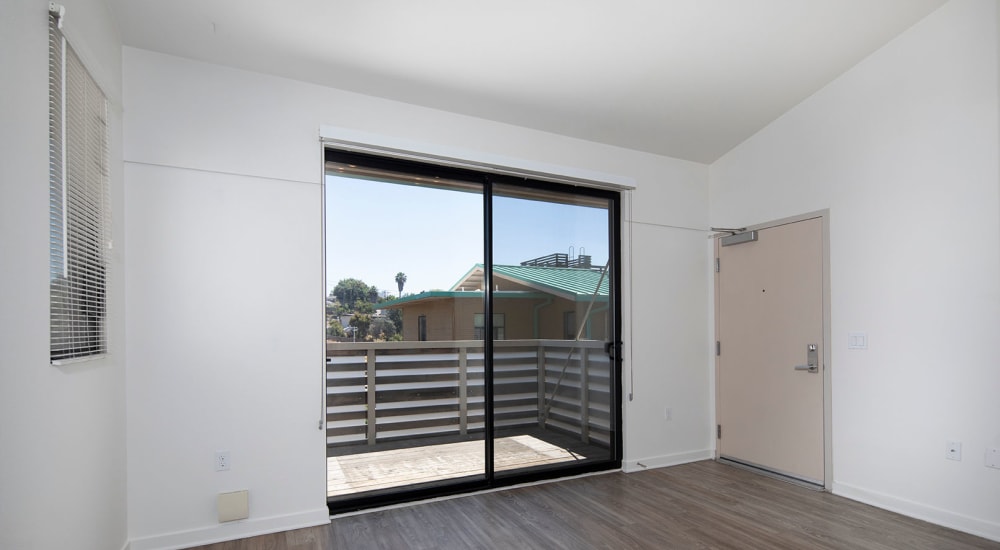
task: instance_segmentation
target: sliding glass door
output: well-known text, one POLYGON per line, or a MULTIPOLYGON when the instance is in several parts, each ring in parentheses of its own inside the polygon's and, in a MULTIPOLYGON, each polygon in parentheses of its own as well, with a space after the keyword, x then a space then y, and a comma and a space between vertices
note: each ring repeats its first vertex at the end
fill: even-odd
POLYGON ((618 202, 614 193, 361 154, 327 150, 325 188, 327 311, 327 492, 332 512, 621 466, 620 367, 607 353, 618 339, 617 256, 618 202))
POLYGON ((486 483, 486 448, 484 424, 484 343, 453 323, 456 310, 483 310, 484 293, 453 294, 447 291, 456 276, 483 262, 483 190, 480 183, 465 181, 462 173, 431 175, 389 162, 363 166, 350 159, 341 163, 331 163, 325 179, 327 370, 327 491, 330 502, 338 508, 376 504, 404 493, 430 494, 463 486, 480 486, 486 483))
POLYGON ((603 193, 585 194, 536 183, 533 187, 496 183, 492 188, 492 276, 494 332, 493 353, 494 469, 498 479, 614 461, 617 455, 615 447, 617 404, 614 364, 605 346, 616 339, 615 301, 611 300, 617 269, 613 256, 615 230, 614 201, 603 193), (496 323, 502 324, 502 333, 496 333, 496 323))

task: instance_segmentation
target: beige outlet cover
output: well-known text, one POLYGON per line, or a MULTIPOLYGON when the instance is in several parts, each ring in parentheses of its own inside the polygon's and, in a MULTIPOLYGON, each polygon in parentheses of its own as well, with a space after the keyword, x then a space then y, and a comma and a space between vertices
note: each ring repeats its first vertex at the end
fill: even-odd
POLYGON ((248 501, 248 490, 218 494, 218 514, 220 523, 238 520, 247 519, 249 514, 248 501))

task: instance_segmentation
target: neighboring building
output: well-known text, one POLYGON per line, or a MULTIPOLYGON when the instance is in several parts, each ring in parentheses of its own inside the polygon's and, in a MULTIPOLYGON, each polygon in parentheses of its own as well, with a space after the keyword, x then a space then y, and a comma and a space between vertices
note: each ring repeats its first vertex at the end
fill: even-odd
MULTIPOLYGON (((581 339, 603 340, 610 331, 608 300, 609 278, 599 269, 589 268, 589 257, 583 267, 549 267, 525 262, 520 266, 498 265, 493 269, 494 301, 494 338, 500 340, 533 339, 575 339, 579 330, 581 339)), ((482 339, 485 326, 483 280, 484 266, 477 264, 447 291, 427 291, 379 304, 380 309, 401 309, 403 318, 403 339, 407 341, 434 341, 482 339)))

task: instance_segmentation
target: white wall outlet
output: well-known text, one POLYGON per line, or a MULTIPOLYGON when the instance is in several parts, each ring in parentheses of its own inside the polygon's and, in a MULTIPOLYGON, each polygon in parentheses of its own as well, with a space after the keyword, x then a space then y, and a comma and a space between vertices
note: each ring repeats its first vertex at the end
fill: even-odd
POLYGON ((215 454, 215 471, 225 471, 230 470, 231 462, 231 457, 229 451, 217 451, 215 454))
POLYGON ((1000 469, 1000 448, 987 448, 986 453, 985 466, 991 468, 995 468, 1000 469))
POLYGON ((664 409, 664 419, 668 421, 672 421, 672 410, 669 406, 664 409))
POLYGON ((957 461, 961 461, 962 446, 961 442, 953 441, 947 441, 946 444, 946 453, 945 458, 957 461))

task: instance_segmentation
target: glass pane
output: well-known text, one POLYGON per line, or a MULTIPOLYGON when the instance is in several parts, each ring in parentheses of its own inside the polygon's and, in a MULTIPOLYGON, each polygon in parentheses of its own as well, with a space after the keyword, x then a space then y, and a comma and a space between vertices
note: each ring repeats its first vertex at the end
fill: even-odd
POLYGON ((503 317, 504 338, 494 338, 495 476, 502 477, 615 459, 615 420, 614 369, 603 345, 615 335, 611 295, 612 201, 608 199, 498 185, 493 188, 493 262, 494 312, 503 317))
POLYGON ((484 400, 484 341, 473 337, 472 313, 485 311, 483 289, 455 285, 466 274, 483 271, 483 192, 479 184, 329 163, 326 180, 327 386, 328 496, 332 504, 358 498, 389 498, 402 492, 485 479, 484 400), (469 319, 468 323, 454 324, 456 316, 469 319))

